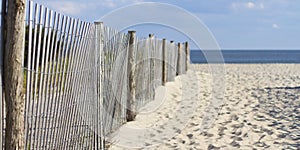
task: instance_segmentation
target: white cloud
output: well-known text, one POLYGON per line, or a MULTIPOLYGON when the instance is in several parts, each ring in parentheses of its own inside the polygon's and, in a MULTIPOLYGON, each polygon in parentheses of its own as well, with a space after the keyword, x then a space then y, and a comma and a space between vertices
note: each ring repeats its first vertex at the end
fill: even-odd
POLYGON ((256 6, 253 2, 249 2, 245 4, 247 8, 251 9, 256 7, 256 6))
POLYGON ((280 29, 280 28, 275 22, 273 25, 272 23, 272 28, 276 29, 280 29))
POLYGON ((261 10, 265 8, 265 5, 262 3, 256 3, 249 1, 251 2, 237 2, 231 3, 231 7, 233 10, 237 10, 252 9, 261 10))

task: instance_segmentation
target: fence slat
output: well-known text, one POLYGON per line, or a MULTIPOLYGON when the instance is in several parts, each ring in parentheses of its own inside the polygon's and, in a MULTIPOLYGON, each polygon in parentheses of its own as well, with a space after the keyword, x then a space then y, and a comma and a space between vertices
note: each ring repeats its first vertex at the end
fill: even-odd
MULTIPOLYGON (((26 80, 27 78, 26 85, 26 93, 27 93, 26 97, 25 110, 27 110, 30 106, 30 99, 33 98, 29 96, 31 96, 31 94, 27 94, 32 92, 31 86, 32 82, 32 77, 31 79, 32 74, 32 70, 33 70, 31 66, 32 48, 32 33, 33 15, 32 17, 33 11, 33 2, 30 1, 29 5, 28 18, 28 44, 27 63, 28 70, 27 71, 27 75, 26 80)), ((25 129, 25 131, 29 131, 29 124, 28 126, 29 118, 28 111, 24 111, 25 129)), ((28 132, 25 132, 25 146, 29 145, 28 142, 28 132)))
POLYGON ((1 25, 0 42, 0 135, 0 150, 2 150, 4 147, 4 133, 5 113, 4 109, 5 103, 4 105, 3 85, 2 80, 3 82, 3 63, 4 41, 5 43, 4 37, 4 33, 5 27, 4 29, 5 23, 5 17, 4 17, 6 13, 6 2, 8 1, 2 1, 1 14, 1 25))

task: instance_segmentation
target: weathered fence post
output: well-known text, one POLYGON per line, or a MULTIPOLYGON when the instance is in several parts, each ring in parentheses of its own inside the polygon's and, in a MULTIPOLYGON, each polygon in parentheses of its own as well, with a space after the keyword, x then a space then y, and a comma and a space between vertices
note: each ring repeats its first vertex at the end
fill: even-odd
POLYGON ((135 119, 136 113, 136 103, 135 96, 136 92, 135 74, 135 49, 136 45, 135 41, 136 37, 136 32, 134 31, 130 31, 128 32, 129 36, 129 41, 128 58, 127 71, 128 79, 129 91, 127 99, 127 116, 126 114, 127 121, 132 121, 135 119))
POLYGON ((163 39, 162 42, 162 85, 165 85, 167 81, 167 74, 168 70, 167 69, 167 65, 166 60, 167 62, 166 53, 166 39, 163 39))
POLYGON ((190 63, 190 50, 189 43, 187 42, 185 42, 185 46, 186 60, 186 64, 185 62, 186 66, 185 67, 186 71, 188 71, 190 63))
POLYGON ((182 73, 182 60, 181 58, 182 54, 182 50, 181 52, 182 48, 182 44, 180 43, 178 43, 178 51, 177 64, 177 68, 176 75, 181 75, 182 73))
POLYGON ((150 98, 154 100, 155 96, 155 82, 154 84, 155 80, 154 82, 155 78, 155 70, 154 66, 155 66, 154 62, 155 64, 154 60, 155 62, 154 57, 155 52, 154 41, 154 34, 149 34, 149 41, 150 39, 149 43, 150 53, 150 58, 147 59, 150 59, 150 83, 149 87, 150 85, 149 91, 150 89, 150 98))
POLYGON ((169 55, 171 55, 171 59, 169 60, 172 62, 168 62, 171 64, 169 64, 170 70, 168 70, 170 73, 168 80, 169 81, 174 81, 175 79, 176 73, 176 69, 177 69, 175 65, 177 62, 178 61, 174 60, 175 56, 172 56, 176 54, 174 53, 177 53, 176 46, 174 42, 175 41, 170 41, 171 45, 172 45, 172 49, 168 50, 169 52, 168 56, 169 55))
POLYGON ((25 35, 25 8, 26 0, 12 0, 8 1, 7 14, 7 23, 5 27, 6 33, 6 39, 4 55, 4 82, 5 98, 7 114, 6 115, 5 143, 5 149, 25 149, 24 138, 24 109, 23 86, 23 71, 22 67, 23 61, 23 55, 25 35))

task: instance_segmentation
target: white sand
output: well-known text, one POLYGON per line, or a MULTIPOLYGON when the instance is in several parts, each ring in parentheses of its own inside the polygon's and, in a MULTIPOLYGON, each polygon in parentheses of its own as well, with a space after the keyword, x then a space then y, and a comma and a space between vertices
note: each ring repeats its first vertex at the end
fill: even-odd
POLYGON ((166 87, 161 87, 157 89, 156 100, 146 106, 137 117, 136 121, 127 123, 117 131, 111 135, 110 139, 112 143, 110 149, 131 149, 135 148, 144 149, 250 149, 300 149, 300 64, 231 64, 225 65, 226 72, 219 78, 213 78, 210 67, 204 65, 193 65, 193 70, 187 74, 176 78, 175 82, 168 83, 166 87))

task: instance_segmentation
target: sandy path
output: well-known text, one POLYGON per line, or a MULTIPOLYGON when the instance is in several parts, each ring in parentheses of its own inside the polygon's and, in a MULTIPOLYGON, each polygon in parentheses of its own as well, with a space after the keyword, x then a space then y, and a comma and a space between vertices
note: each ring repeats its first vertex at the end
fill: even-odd
POLYGON ((160 87, 157 92, 157 98, 155 102, 149 104, 143 112, 137 116, 136 121, 128 123, 113 134, 111 140, 113 144, 110 149, 130 149, 134 148, 161 149, 296 149, 300 149, 300 65, 288 64, 266 64, 262 65, 254 64, 248 65, 231 64, 226 66, 226 81, 212 84, 213 82, 210 70, 207 65, 193 65, 195 73, 191 72, 178 78, 173 82, 167 84, 166 88, 160 87), (223 101, 216 102, 223 106, 215 118, 212 114, 208 119, 215 120, 207 129, 203 128, 205 124, 203 124, 205 116, 208 112, 207 108, 216 101, 212 101, 212 97, 224 97, 223 101), (220 87, 224 87, 224 95, 218 95, 211 93, 220 87), (225 83, 225 86, 216 85, 225 83))

